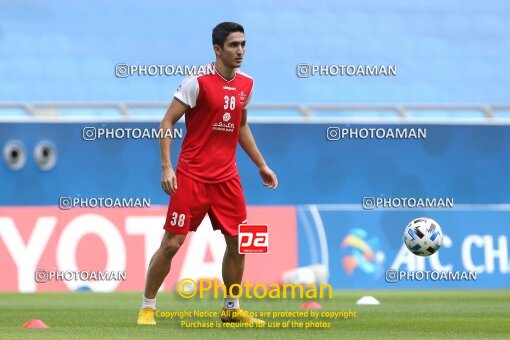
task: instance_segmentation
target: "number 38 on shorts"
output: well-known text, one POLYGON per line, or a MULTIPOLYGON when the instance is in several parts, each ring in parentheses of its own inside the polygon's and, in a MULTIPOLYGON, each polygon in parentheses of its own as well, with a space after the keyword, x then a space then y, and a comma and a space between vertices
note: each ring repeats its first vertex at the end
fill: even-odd
POLYGON ((171 217, 170 224, 172 226, 174 226, 183 227, 185 222, 185 214, 180 214, 176 212, 173 212, 171 217))

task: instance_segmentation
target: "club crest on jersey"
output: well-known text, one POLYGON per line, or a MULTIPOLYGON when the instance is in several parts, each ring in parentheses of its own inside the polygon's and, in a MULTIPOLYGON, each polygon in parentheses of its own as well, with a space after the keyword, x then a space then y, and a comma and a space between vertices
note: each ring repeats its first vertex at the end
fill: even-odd
POLYGON ((246 101, 247 96, 246 95, 244 92, 245 91, 240 91, 242 92, 238 95, 239 97, 239 101, 241 105, 244 105, 246 101))
POLYGON ((231 118, 231 114, 228 112, 226 112, 223 116, 223 120, 224 122, 228 122, 231 118))

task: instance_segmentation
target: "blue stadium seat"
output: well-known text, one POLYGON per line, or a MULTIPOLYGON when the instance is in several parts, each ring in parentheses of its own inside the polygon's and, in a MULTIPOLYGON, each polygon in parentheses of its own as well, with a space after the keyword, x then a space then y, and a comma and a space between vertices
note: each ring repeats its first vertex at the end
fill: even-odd
POLYGON ((161 64, 204 64, 214 59, 210 39, 211 29, 216 24, 227 19, 240 21, 245 26, 248 43, 244 71, 256 78, 254 102, 303 103, 507 103, 510 84, 510 70, 507 66, 510 47, 506 39, 510 32, 508 21, 510 3, 500 1, 489 4, 480 0, 468 2, 456 0, 410 2, 402 0, 391 0, 380 3, 365 0, 353 3, 335 3, 328 0, 301 2, 286 0, 276 3, 269 0, 242 4, 229 0, 219 12, 216 4, 193 0, 182 3, 159 0, 151 3, 125 2, 117 0, 99 4, 73 3, 60 0, 51 0, 37 3, 13 2, 2 4, 0 46, 0 101, 117 101, 169 101, 174 90, 182 82, 182 77, 133 77, 129 79, 116 79, 113 66, 118 63, 161 64), (301 80, 295 76, 297 63, 324 64, 397 64, 397 77, 313 77, 301 80))

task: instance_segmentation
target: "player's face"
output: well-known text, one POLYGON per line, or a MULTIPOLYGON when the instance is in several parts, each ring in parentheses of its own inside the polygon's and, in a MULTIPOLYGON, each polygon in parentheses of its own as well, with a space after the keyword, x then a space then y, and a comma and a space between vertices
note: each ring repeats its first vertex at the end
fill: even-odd
POLYGON ((224 64, 229 67, 233 68, 237 68, 241 66, 242 62, 245 52, 245 41, 244 34, 240 32, 233 32, 228 35, 224 43, 223 48, 219 49, 219 56, 224 64))

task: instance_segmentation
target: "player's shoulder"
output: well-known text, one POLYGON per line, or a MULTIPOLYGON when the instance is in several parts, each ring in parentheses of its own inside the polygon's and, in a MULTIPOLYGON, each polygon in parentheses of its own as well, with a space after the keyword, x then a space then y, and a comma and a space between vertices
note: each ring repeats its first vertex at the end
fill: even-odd
POLYGON ((236 77, 245 78, 250 81, 253 82, 253 78, 251 76, 244 72, 239 69, 237 69, 236 72, 236 77))
POLYGON ((190 70, 191 74, 184 78, 181 83, 177 90, 186 89, 191 89, 198 90, 200 87, 200 83, 199 79, 203 77, 214 75, 214 64, 207 64, 205 65, 195 66, 190 70))

